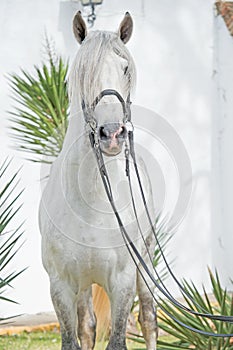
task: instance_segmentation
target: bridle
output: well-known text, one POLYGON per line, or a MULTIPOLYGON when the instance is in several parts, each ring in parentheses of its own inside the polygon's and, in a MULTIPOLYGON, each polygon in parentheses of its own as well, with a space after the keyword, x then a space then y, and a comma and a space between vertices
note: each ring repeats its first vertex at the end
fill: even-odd
POLYGON ((127 122, 131 122, 131 111, 130 107, 131 103, 130 98, 130 94, 128 94, 126 101, 123 98, 116 90, 112 89, 106 89, 102 91, 101 91, 99 95, 96 97, 94 101, 90 107, 87 107, 83 99, 81 103, 85 121, 95 133, 98 127, 98 123, 95 117, 94 116, 94 111, 97 105, 104 96, 116 96, 119 101, 121 104, 123 112, 123 121, 124 125, 127 122))
POLYGON ((162 248, 156 234, 154 225, 151 218, 144 193, 143 188, 138 169, 134 147, 134 128, 131 119, 131 108, 130 95, 128 95, 126 101, 123 98, 116 90, 110 89, 105 89, 96 98, 92 104, 91 108, 87 108, 83 99, 82 103, 82 108, 85 121, 90 127, 89 136, 91 146, 95 155, 98 167, 105 190, 113 211, 118 223, 123 239, 130 254, 138 270, 156 303, 164 313, 180 325, 194 332, 208 336, 221 337, 233 337, 233 334, 227 334, 207 332, 190 326, 184 323, 179 320, 161 304, 152 291, 145 277, 145 273, 158 289, 172 304, 188 313, 201 317, 224 322, 233 322, 233 316, 215 315, 207 313, 192 297, 189 293, 177 279, 167 261, 162 248), (123 120, 124 124, 130 123, 131 128, 127 131, 128 137, 128 142, 125 142, 125 170, 128 181, 133 209, 138 228, 144 243, 155 273, 157 277, 157 280, 151 272, 135 245, 128 234, 115 205, 111 188, 111 184, 104 161, 98 137, 98 124, 94 115, 94 111, 97 105, 103 97, 113 95, 117 97, 122 106, 123 114, 123 120), (140 225, 138 217, 132 189, 130 170, 130 157, 131 157, 138 182, 141 196, 148 220, 152 230, 154 237, 166 266, 171 276, 177 284, 183 295, 193 302, 198 308, 203 310, 203 313, 192 310, 175 299, 166 287, 160 277, 153 264, 153 260, 150 254, 144 237, 140 225), (139 262, 143 270, 139 269, 139 262))

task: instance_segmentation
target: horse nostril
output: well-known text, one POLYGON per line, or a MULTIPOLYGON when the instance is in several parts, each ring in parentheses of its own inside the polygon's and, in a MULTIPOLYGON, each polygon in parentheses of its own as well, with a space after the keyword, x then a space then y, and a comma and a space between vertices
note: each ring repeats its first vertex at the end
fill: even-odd
POLYGON ((109 134, 106 130, 104 126, 101 126, 99 130, 99 135, 101 140, 106 140, 109 136, 109 134))
POLYGON ((99 131, 99 136, 100 140, 106 142, 107 140, 118 139, 122 140, 126 138, 127 132, 127 130, 125 126, 124 125, 119 127, 119 124, 112 124, 110 125, 104 125, 100 126, 99 131))
POLYGON ((120 128, 118 133, 117 136, 119 138, 125 138, 126 136, 127 131, 125 126, 121 126, 121 128, 120 128))

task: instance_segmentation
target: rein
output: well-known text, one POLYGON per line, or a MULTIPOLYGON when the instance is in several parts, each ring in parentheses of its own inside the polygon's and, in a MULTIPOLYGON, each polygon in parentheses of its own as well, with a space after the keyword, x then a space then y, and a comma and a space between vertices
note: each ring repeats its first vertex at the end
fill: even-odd
POLYGON ((82 103, 82 107, 84 116, 86 123, 90 125, 91 130, 89 134, 90 143, 93 150, 104 187, 109 201, 117 221, 123 238, 130 255, 134 262, 147 287, 156 303, 164 313, 180 325, 196 333, 208 336, 221 337, 233 337, 233 334, 227 334, 207 332, 187 325, 180 321, 167 310, 156 298, 148 283, 144 274, 144 271, 151 281, 168 300, 179 309, 181 309, 189 313, 197 316, 219 321, 233 323, 233 316, 217 315, 213 315, 205 312, 201 306, 195 301, 178 280, 172 271, 166 259, 156 234, 155 230, 149 211, 144 193, 143 188, 138 169, 134 147, 133 129, 128 131, 129 149, 127 143, 125 147, 126 173, 128 181, 133 209, 137 224, 155 273, 159 281, 157 281, 134 244, 127 232, 115 205, 114 199, 112 194, 111 185, 97 136, 97 131, 98 125, 96 120, 93 115, 95 107, 104 96, 111 95, 115 95, 121 103, 124 115, 124 123, 129 122, 131 123, 130 96, 129 94, 125 103, 123 98, 116 90, 110 89, 105 89, 96 98, 92 105, 92 109, 87 109, 83 100, 82 103), (153 260, 150 254, 144 238, 137 214, 132 188, 130 173, 130 155, 132 159, 145 211, 154 236, 162 257, 169 272, 183 294, 193 302, 198 307, 204 311, 201 313, 190 309, 176 300, 168 290, 160 278, 158 273, 153 265, 153 260), (137 259, 143 269, 143 271, 139 268, 137 261, 137 259))

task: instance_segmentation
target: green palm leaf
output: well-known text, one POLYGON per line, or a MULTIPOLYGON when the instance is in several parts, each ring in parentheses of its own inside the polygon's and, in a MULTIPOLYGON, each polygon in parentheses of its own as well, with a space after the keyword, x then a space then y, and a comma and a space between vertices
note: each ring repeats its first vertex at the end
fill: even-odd
MULTIPOLYGON (((11 160, 6 159, 0 166, 0 301, 4 301, 16 303, 11 299, 7 298, 5 295, 7 288, 11 287, 11 282, 25 270, 9 272, 9 264, 15 256, 18 251, 20 247, 20 243, 23 232, 21 231, 22 225, 12 231, 11 227, 12 221, 17 213, 21 206, 21 205, 16 206, 16 204, 23 191, 16 192, 16 188, 18 184, 18 179, 17 179, 19 171, 18 171, 12 176, 8 179, 7 174, 9 166, 10 166, 11 160), (7 179, 4 183, 4 176, 7 179)), ((5 319, 1 317, 0 319, 0 323, 5 319)))
MULTIPOLYGON (((229 338, 223 338, 209 337, 191 332, 178 324, 162 312, 158 312, 159 328, 174 338, 174 341, 164 341, 163 338, 159 339, 157 349, 160 350, 165 349, 169 350, 176 349, 191 349, 206 350, 210 349, 217 350, 233 350, 233 339, 229 338)), ((209 268, 209 275, 212 287, 212 296, 208 295, 203 287, 203 294, 202 296, 193 282, 183 281, 183 286, 189 293, 196 303, 184 298, 187 304, 191 309, 201 312, 205 310, 211 314, 215 314, 233 316, 233 297, 232 293, 228 293, 221 285, 218 273, 215 270, 215 275, 209 268), (195 306, 199 303, 200 307, 195 306)), ((209 332, 215 332, 229 334, 233 334, 233 324, 213 320, 211 321, 188 313, 183 310, 179 310, 167 300, 160 300, 161 305, 180 321, 190 326, 209 332)), ((140 343, 144 343, 143 338, 135 336, 130 338, 140 343)))
POLYGON ((12 74, 9 79, 11 88, 13 93, 13 98, 16 103, 14 110, 10 112, 10 121, 11 135, 15 142, 14 147, 19 150, 33 154, 32 161, 41 162, 45 161, 42 156, 50 157, 45 162, 52 162, 54 158, 58 155, 62 147, 68 124, 68 110, 69 104, 67 86, 67 79, 68 63, 64 63, 61 57, 56 64, 50 57, 48 64, 42 64, 42 67, 35 67, 35 77, 22 69, 20 75, 12 74))

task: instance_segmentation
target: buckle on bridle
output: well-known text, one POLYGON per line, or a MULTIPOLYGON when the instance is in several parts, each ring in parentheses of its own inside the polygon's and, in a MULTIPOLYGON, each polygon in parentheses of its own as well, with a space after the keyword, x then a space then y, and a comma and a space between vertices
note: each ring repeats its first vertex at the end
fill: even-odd
POLYGON ((91 118, 91 119, 87 121, 87 123, 90 127, 92 130, 93 131, 96 133, 97 127, 97 122, 95 118, 91 118))
POLYGON ((131 132, 135 131, 134 130, 134 126, 131 120, 126 120, 125 125, 126 128, 128 133, 131 132))

